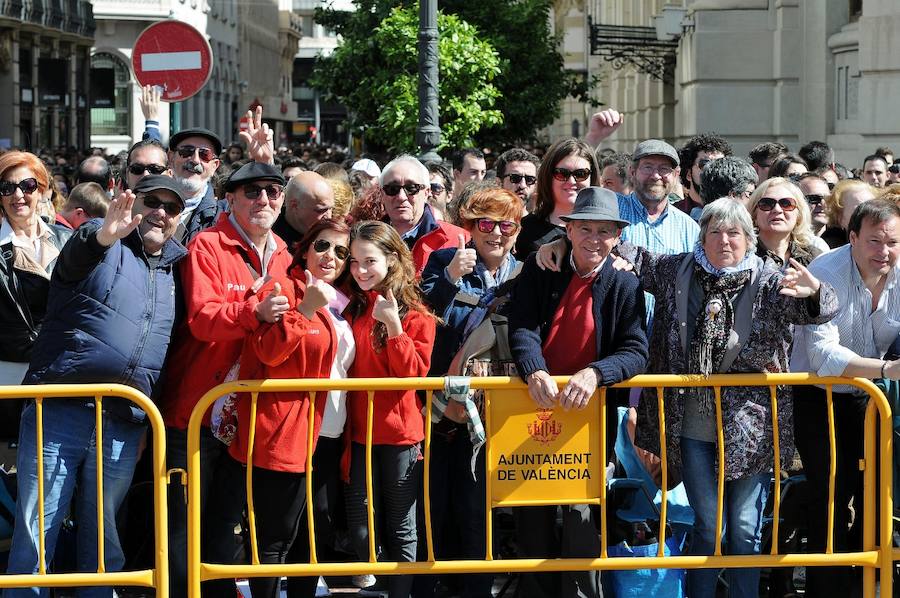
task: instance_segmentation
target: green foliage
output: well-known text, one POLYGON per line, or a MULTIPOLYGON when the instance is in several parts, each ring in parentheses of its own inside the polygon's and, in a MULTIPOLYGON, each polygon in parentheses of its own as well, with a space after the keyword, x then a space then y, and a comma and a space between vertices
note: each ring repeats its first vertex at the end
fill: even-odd
MULTIPOLYGON (((418 13, 414 6, 396 7, 367 35, 365 43, 342 43, 329 60, 321 61, 317 73, 317 81, 328 84, 329 89, 354 112, 354 126, 367 125, 366 138, 396 151, 411 151, 415 149, 415 133, 418 121, 418 13), (342 72, 344 81, 334 80, 342 72)), ((479 39, 475 28, 455 16, 438 13, 439 42, 438 46, 440 119, 442 130, 442 146, 456 147, 473 144, 473 136, 483 127, 502 123, 502 114, 492 107, 501 94, 491 82, 500 73, 500 62, 496 52, 488 42, 479 39)))

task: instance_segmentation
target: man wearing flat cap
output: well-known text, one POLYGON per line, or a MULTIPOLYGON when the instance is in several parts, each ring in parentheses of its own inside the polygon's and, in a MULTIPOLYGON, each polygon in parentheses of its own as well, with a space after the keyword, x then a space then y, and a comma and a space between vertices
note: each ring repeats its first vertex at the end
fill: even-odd
POLYGON ((174 178, 182 184, 186 191, 186 204, 177 233, 177 238, 186 245, 201 231, 214 225, 222 209, 214 193, 212 178, 220 164, 219 156, 222 146, 220 139, 211 131, 199 128, 181 130, 170 137, 168 162, 174 178))
MULTIPOLYGON (((643 294, 634 274, 614 269, 609 254, 628 222, 620 217, 618 199, 614 192, 598 187, 589 187, 579 191, 571 214, 562 218, 566 224, 566 254, 560 271, 541 270, 537 265, 535 253, 527 260, 511 298, 512 311, 509 317, 510 345, 520 375, 527 381, 530 395, 539 408, 584 409, 599 386, 614 384, 643 372, 648 355, 643 294), (552 376, 571 375, 569 382, 560 390, 552 376)), ((525 531, 518 538, 524 557, 586 557, 599 555, 600 546, 593 510, 587 505, 563 506, 563 524, 561 540, 553 537, 556 507, 530 507, 517 509, 517 529, 525 531)), ((559 578, 549 574, 525 574, 520 581, 518 596, 578 598, 601 596, 598 571, 590 572, 563 572, 559 578)), ((616 405, 628 398, 609 392, 608 421, 615 421, 616 405)), ((614 439, 612 433, 608 439, 610 450, 614 439)))
MULTIPOLYGON (((183 246, 172 238, 185 202, 179 183, 163 175, 147 175, 135 187, 112 200, 104 220, 91 220, 80 227, 61 251, 51 279, 46 318, 34 346, 25 384, 74 383, 125 383, 154 398, 176 317, 176 265, 187 254, 183 246)), ((56 538, 74 495, 77 518, 78 571, 97 572, 96 428, 95 400, 79 399, 46 401, 43 405, 44 531, 46 535, 45 562, 53 559, 56 538)), ((125 563, 116 525, 116 514, 129 488, 146 428, 146 414, 130 401, 107 397, 102 400, 103 475, 105 570, 120 571, 125 563)), ((39 550, 36 406, 32 400, 22 412, 17 462, 19 497, 8 571, 28 574, 38 572, 39 550)), ((34 596, 36 589, 6 589, 5 596, 34 596)), ((112 588, 91 588, 86 596, 112 596, 112 588)))
MULTIPOLYGON (((169 468, 186 466, 187 430, 190 415, 198 400, 210 389, 235 375, 243 343, 263 322, 276 322, 288 307, 287 298, 275 292, 260 301, 255 293, 269 277, 285 276, 292 259, 284 241, 271 231, 283 205, 285 180, 280 171, 269 163, 249 162, 232 173, 224 186, 230 212, 213 226, 199 233, 189 245, 188 256, 181 268, 186 316, 175 337, 171 356, 167 363, 161 406, 167 430, 167 456, 169 468)), ((239 523, 244 498, 241 471, 230 466, 237 463, 227 456, 227 446, 213 436, 208 420, 201 433, 201 509, 204 513, 205 529, 204 559, 208 562, 228 562, 233 553, 234 509, 239 523)), ((183 497, 177 491, 170 496, 170 596, 183 596, 186 590, 186 512, 183 497)), ((232 579, 213 583, 212 596, 231 596, 236 592, 232 579)))

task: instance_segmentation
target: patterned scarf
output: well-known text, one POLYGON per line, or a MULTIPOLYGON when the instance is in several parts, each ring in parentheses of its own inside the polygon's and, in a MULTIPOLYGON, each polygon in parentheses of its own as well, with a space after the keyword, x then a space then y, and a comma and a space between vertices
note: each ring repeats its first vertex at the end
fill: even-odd
MULTIPOLYGON (((703 307, 698 314, 691 343, 688 364, 688 371, 708 376, 718 370, 724 356, 731 331, 734 324, 734 311, 733 300, 741 289, 749 282, 753 270, 745 270, 717 275, 706 271, 698 262, 694 264, 693 280, 700 285, 703 291, 703 307)), ((699 410, 702 415, 711 415, 713 411, 713 392, 711 388, 695 388, 696 396, 699 402, 699 410)))

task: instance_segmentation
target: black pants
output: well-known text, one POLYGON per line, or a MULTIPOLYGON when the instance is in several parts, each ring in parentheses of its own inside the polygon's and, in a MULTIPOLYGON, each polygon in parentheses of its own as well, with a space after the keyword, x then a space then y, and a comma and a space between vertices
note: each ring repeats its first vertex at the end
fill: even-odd
MULTIPOLYGON (((864 453, 864 423, 868 398, 849 394, 833 393, 836 452, 836 467, 834 513, 834 550, 844 552, 862 549, 863 472, 859 470, 858 464, 864 453), (855 512, 851 526, 850 501, 855 512)), ((809 496, 809 521, 808 548, 810 552, 824 552, 827 538, 827 515, 830 450, 826 396, 825 390, 815 387, 794 387, 794 419, 795 441, 808 482, 809 496)), ((808 567, 806 571, 806 591, 808 596, 855 596, 861 592, 860 583, 849 567, 808 567)))

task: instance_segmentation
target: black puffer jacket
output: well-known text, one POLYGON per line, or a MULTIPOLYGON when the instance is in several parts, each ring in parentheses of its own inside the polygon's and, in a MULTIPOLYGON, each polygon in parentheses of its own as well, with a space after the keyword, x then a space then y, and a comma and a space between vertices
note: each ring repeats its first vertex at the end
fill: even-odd
MULTIPOLYGON (((33 345, 45 315, 50 284, 50 275, 56 263, 56 259, 48 265, 46 277, 36 273, 15 269, 14 264, 16 250, 11 243, 0 245, 0 360, 25 363, 29 362, 33 345)), ((72 234, 72 231, 58 225, 49 225, 51 243, 61 250, 72 234)))

